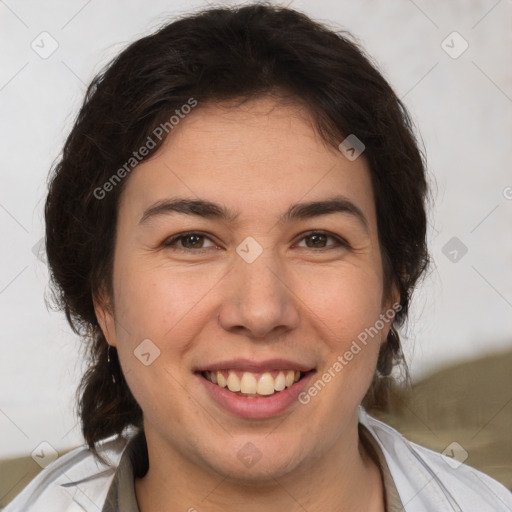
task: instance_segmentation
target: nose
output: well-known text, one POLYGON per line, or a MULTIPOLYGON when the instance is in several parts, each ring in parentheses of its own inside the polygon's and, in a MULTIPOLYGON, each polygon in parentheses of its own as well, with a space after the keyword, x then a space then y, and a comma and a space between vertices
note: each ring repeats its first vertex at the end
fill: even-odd
POLYGON ((299 311, 297 305, 298 299, 287 282, 285 270, 278 261, 267 255, 271 251, 264 251, 262 255, 252 263, 248 263, 240 258, 235 262, 235 266, 227 276, 219 317, 220 326, 227 331, 258 339, 274 337, 295 328, 299 322, 299 311))

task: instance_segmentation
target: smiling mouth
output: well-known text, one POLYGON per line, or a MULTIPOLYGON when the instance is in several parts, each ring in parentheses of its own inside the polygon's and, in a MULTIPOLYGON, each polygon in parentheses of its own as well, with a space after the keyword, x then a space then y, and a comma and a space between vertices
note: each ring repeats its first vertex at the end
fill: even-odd
POLYGON ((208 381, 237 395, 249 398, 264 397, 268 397, 276 394, 292 386, 311 372, 304 372, 296 370, 276 370, 258 373, 236 370, 207 371, 200 372, 200 375, 208 381))

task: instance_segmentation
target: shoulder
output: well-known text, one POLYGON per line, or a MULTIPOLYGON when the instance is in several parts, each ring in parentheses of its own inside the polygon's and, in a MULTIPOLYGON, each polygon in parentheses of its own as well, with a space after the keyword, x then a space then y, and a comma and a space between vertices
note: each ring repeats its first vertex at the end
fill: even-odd
POLYGON ((22 492, 5 508, 3 512, 46 512, 50 510, 68 511, 81 510, 98 512, 101 508, 122 454, 130 438, 129 434, 104 441, 98 447, 98 453, 105 459, 106 464, 100 462, 86 445, 77 448, 57 459, 34 478, 22 492))
POLYGON ((410 506, 415 512, 430 511, 434 505, 436 510, 473 510, 499 512, 510 512, 512 508, 512 493, 501 484, 487 475, 465 464, 460 464, 454 459, 407 440, 395 429, 371 416, 361 406, 358 420, 365 425, 376 440, 381 448, 400 496, 408 511, 410 506))

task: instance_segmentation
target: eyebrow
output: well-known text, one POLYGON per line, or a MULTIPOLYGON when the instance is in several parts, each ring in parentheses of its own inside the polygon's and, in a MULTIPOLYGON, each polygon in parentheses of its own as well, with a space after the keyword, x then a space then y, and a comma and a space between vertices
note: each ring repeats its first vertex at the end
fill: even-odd
MULTIPOLYGON (((177 213, 221 220, 233 223, 239 218, 239 213, 219 204, 207 200, 182 198, 160 200, 145 210, 138 224, 143 224, 155 217, 177 213)), ((335 196, 324 200, 292 204, 286 212, 279 217, 278 224, 290 223, 296 220, 301 220, 334 213, 342 213, 350 215, 358 221, 368 233, 369 228, 368 221, 360 208, 347 198, 343 196, 335 196)))

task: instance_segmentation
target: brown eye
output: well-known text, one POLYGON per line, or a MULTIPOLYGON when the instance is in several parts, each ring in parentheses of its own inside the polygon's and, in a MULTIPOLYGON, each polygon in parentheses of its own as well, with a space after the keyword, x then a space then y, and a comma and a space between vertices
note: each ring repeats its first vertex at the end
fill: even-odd
POLYGON ((175 236, 165 241, 163 245, 167 247, 175 248, 179 250, 192 250, 205 249, 209 247, 215 247, 215 244, 207 236, 200 233, 190 232, 191 233, 186 233, 175 236), (210 241, 210 245, 205 246, 205 241, 210 241))
POLYGON ((305 236, 306 244, 309 247, 325 247, 327 240, 329 237, 325 235, 321 234, 314 234, 306 237, 305 236))
POLYGON ((202 248, 202 244, 204 241, 204 237, 200 235, 196 235, 195 234, 191 235, 186 235, 182 237, 180 237, 180 240, 182 240, 182 245, 186 248, 202 248))
POLYGON ((322 232, 315 232, 304 235, 301 241, 305 240, 305 247, 314 249, 317 248, 321 249, 328 248, 344 247, 348 247, 348 243, 340 238, 339 237, 322 232), (328 239, 334 240, 334 243, 328 243, 328 239))

